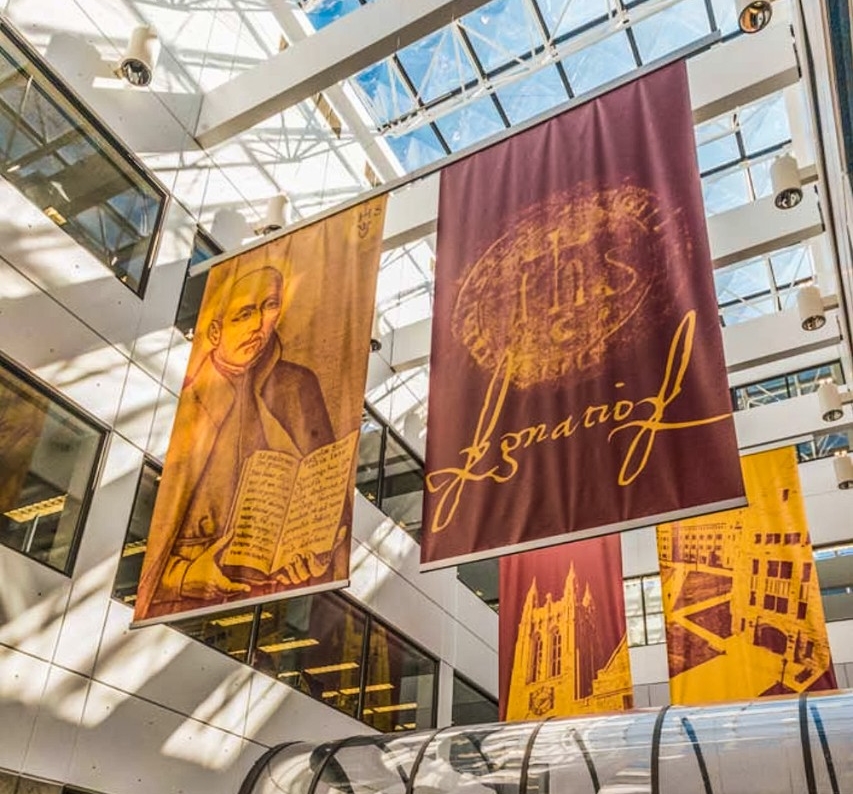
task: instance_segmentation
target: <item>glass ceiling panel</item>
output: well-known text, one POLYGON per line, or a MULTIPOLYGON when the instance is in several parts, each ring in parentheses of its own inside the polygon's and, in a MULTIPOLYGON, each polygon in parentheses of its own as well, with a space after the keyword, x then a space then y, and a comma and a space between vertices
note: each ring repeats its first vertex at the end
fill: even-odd
POLYGON ((416 107, 415 99, 401 78, 398 70, 392 59, 387 59, 362 71, 353 78, 355 84, 376 123, 381 125, 408 113, 416 107))
POLYGON ((456 89, 474 79, 476 73, 454 26, 449 26, 426 37, 399 51, 398 56, 400 62, 405 69, 422 102, 427 103, 456 89))
POLYGON ((781 144, 791 139, 791 133, 783 93, 778 93, 744 108, 739 115, 740 127, 747 154, 755 153, 781 144))
POLYGON ((772 195, 772 187, 770 171, 774 157, 768 157, 750 164, 749 171, 752 182, 754 197, 757 200, 772 195))
POLYGON ((456 152, 494 133, 506 128, 490 96, 484 96, 439 119, 436 124, 452 151, 456 152))
POLYGON ((552 66, 537 72, 530 76, 499 89, 496 93, 511 124, 517 124, 568 100, 569 96, 556 68, 552 66))
POLYGON ((406 172, 412 172, 439 159, 447 154, 433 130, 430 126, 423 126, 406 133, 398 135, 387 135, 385 139, 406 172))
POLYGON ((736 5, 733 0, 711 0, 713 10, 717 27, 724 37, 735 35, 740 35, 740 33, 737 21, 736 5))
POLYGON ((726 303, 734 299, 743 299, 770 291, 769 273, 764 259, 760 258, 748 262, 734 269, 727 269, 713 273, 718 302, 726 303))
POLYGON ((752 200, 746 169, 738 169, 734 172, 703 178, 702 185, 706 214, 709 216, 729 210, 747 203, 752 200))
POLYGON ((710 33, 710 24, 704 0, 685 0, 680 3, 637 23, 632 27, 641 59, 645 63, 658 59, 710 33))
POLYGON ((571 86, 576 95, 585 93, 609 82, 633 70, 637 65, 632 53, 627 36, 624 32, 618 32, 601 41, 567 57, 563 62, 571 86))
POLYGON ((735 133, 729 133, 722 136, 700 143, 697 149, 699 167, 701 172, 712 170, 725 164, 739 159, 740 153, 735 133))
POLYGON ((525 54, 530 55, 538 48, 544 47, 544 40, 531 8, 527 0, 494 0, 462 18, 461 22, 463 29, 467 32, 472 47, 484 71, 489 73, 525 54))
POLYGON ((810 245, 801 245, 775 253, 770 256, 771 266, 775 281, 778 286, 788 286, 806 280, 812 280, 814 276, 814 264, 810 245))
POLYGON ((359 8, 363 4, 358 0, 309 0, 300 4, 316 30, 320 30, 341 17, 359 8))
POLYGON ((544 19, 552 38, 558 38, 590 25, 594 22, 604 21, 611 10, 609 0, 540 0, 539 5, 544 19))

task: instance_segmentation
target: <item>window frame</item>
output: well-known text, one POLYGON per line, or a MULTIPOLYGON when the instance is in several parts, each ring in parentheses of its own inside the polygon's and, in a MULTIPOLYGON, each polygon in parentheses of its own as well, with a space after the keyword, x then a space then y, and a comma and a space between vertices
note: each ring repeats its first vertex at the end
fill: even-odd
POLYGON ((36 563, 69 578, 73 576, 79 550, 89 517, 89 512, 93 498, 105 464, 105 453, 107 442, 111 433, 109 426, 71 400, 50 384, 34 375, 0 350, 0 368, 4 369, 78 420, 92 429, 98 436, 93 462, 80 504, 80 514, 70 543, 67 557, 63 568, 59 568, 11 546, 0 543, 0 547, 19 554, 36 563))
MULTIPOLYGON (((121 283, 142 300, 145 295, 150 274, 153 268, 161 242, 165 216, 172 198, 170 193, 160 181, 89 106, 87 102, 62 79, 60 75, 7 19, 0 14, 0 39, 4 37, 11 45, 12 52, 7 53, 13 58, 21 56, 25 61, 16 63, 17 70, 40 75, 69 107, 58 106, 63 113, 77 114, 94 132, 94 143, 98 144, 101 138, 113 150, 112 154, 125 165, 130 173, 148 186, 159 198, 158 210, 154 220, 138 289, 120 279, 118 271, 112 270, 84 245, 74 240, 82 248, 87 251, 121 283)), ((0 40, 0 49, 5 42, 0 40)))

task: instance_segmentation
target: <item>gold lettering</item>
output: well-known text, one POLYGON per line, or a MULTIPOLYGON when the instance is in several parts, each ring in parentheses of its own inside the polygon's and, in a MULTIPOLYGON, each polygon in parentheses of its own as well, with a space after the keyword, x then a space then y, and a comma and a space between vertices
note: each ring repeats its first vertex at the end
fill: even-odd
POLYGON ((640 400, 637 405, 647 404, 652 407, 652 413, 647 419, 627 422, 614 428, 607 437, 609 441, 616 433, 634 428, 637 432, 630 444, 617 479, 619 485, 626 486, 632 483, 646 467, 657 433, 664 430, 684 429, 713 423, 731 416, 730 412, 713 417, 692 421, 669 423, 663 421, 665 410, 680 394, 692 353, 696 321, 696 311, 692 310, 687 312, 675 332, 669 350, 663 381, 657 395, 640 400))
POLYGON ((634 410, 634 403, 629 400, 620 400, 615 403, 613 410, 613 418, 618 421, 621 421, 627 418, 634 410))
POLYGON ((556 440, 561 437, 569 438, 579 426, 578 424, 573 424, 573 417, 570 415, 564 420, 557 424, 551 431, 551 439, 556 440))
MULTIPOLYGON (((448 467, 427 473, 425 480, 427 490, 433 494, 443 492, 434 509, 429 531, 437 532, 446 528, 456 514, 466 483, 487 480, 502 484, 516 475, 520 465, 513 452, 544 441, 571 437, 579 427, 591 428, 611 420, 622 423, 610 429, 608 441, 622 431, 635 431, 620 467, 617 482, 622 487, 634 482, 647 466, 658 432, 684 429, 715 423, 731 416, 731 412, 693 421, 665 422, 666 409, 679 397, 691 359, 696 325, 696 311, 687 312, 674 333, 669 349, 663 378, 657 394, 636 401, 621 399, 612 404, 589 405, 584 411, 582 425, 570 415, 548 430, 547 424, 541 423, 503 434, 499 439, 500 460, 491 466, 484 462, 492 447, 492 437, 505 403, 514 363, 509 353, 503 355, 488 386, 472 443, 459 452, 465 459, 461 467, 448 467), (641 406, 648 406, 651 412, 646 418, 630 419, 641 406)), ((624 382, 616 382, 615 388, 625 387, 624 382)))
POLYGON ((591 428, 596 424, 602 424, 608 420, 610 413, 610 405, 604 405, 588 406, 584 414, 583 426, 587 428, 591 428), (597 421, 593 417, 597 411, 599 415, 597 421))

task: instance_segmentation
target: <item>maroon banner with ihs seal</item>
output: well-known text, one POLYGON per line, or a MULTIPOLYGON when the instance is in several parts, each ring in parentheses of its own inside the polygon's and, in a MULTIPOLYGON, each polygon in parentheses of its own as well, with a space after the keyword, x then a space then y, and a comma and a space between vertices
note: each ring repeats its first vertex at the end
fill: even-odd
POLYGON ((441 178, 427 442, 422 567, 427 569, 567 541, 574 533, 599 534, 742 505, 744 500, 713 282, 685 67, 679 63, 661 69, 443 169, 441 178))

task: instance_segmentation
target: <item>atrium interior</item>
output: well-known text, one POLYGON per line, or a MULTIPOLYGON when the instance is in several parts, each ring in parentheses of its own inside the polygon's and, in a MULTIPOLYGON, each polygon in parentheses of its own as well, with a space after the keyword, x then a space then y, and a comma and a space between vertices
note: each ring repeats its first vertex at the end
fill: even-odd
MULTIPOLYGON (((439 186, 442 167, 673 61, 685 60, 732 408, 741 455, 787 445, 795 448, 838 689, 853 688, 853 476, 847 477, 853 418, 848 384, 853 383, 853 197, 848 176, 853 158, 853 13, 843 0, 772 0, 770 24, 754 34, 739 30, 737 0, 0 0, 0 439, 0 575, 0 792, 223 794, 241 791, 413 791, 397 778, 358 787, 296 776, 324 741, 349 739, 357 754, 403 753, 410 763, 435 731, 497 721, 499 579, 494 558, 423 573, 419 568, 439 186), (131 629, 148 529, 208 274, 226 257, 388 193, 359 446, 348 587, 131 629), (780 208, 772 167, 790 156, 802 200, 780 208), (805 328, 797 297, 813 286, 824 324, 805 328), (843 403, 827 422, 818 390, 835 383, 843 403), (399 733, 391 750, 352 737, 399 733), (17 438, 37 435, 36 450, 23 456, 17 438)), ((621 533, 626 620, 635 709, 618 730, 651 747, 657 716, 670 700, 660 572, 654 526, 621 533)), ((838 746, 835 772, 803 777, 808 791, 840 792, 853 777, 851 701, 843 693, 809 700, 814 755, 838 746)), ((531 729, 504 726, 486 766, 512 771, 484 791, 519 791, 519 769, 531 729)), ((687 782, 605 779, 591 792, 709 791, 693 765, 687 782)), ((731 711, 719 705, 713 713, 686 714, 724 749, 739 738, 731 711)), ((752 704, 743 713, 758 761, 773 707, 752 704)), ((783 740, 794 742, 801 714, 792 700, 777 713, 783 740)), ((466 789, 457 778, 415 784, 422 793, 466 789)), ((556 722, 541 735, 569 745, 576 728, 556 722)), ((583 746, 573 744, 572 763, 583 763, 583 746)), ((442 758, 438 737, 425 757, 442 758)))

